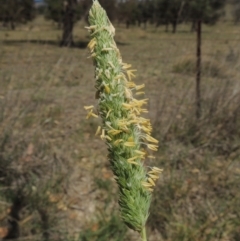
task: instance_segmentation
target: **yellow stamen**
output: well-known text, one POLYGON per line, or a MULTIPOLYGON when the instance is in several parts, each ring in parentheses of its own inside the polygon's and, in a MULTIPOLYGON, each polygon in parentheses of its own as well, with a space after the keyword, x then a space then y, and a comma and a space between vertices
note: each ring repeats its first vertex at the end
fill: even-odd
POLYGON ((125 142, 124 145, 128 147, 134 147, 135 146, 135 142, 125 142))
POLYGON ((110 61, 108 63, 114 70, 115 68, 112 62, 110 61))
POLYGON ((92 25, 84 28, 87 28, 85 29, 91 30, 95 30, 97 26, 98 25, 92 25))
POLYGON ((133 88, 137 85, 133 82, 131 81, 129 82, 127 82, 126 85, 128 88, 133 88))
POLYGON ((147 155, 145 154, 147 153, 139 150, 135 150, 134 152, 143 156, 147 155))
POLYGON ((158 144, 159 141, 149 135, 146 135, 145 137, 147 141, 158 144))
POLYGON ((140 164, 134 161, 127 161, 132 164, 138 165, 140 164))
POLYGON ((108 118, 110 113, 112 110, 111 108, 107 113, 106 118, 108 118))
POLYGON ((125 87, 125 95, 127 99, 132 99, 132 94, 131 90, 125 87))
POLYGON ((158 149, 158 146, 157 145, 147 144, 147 147, 152 150, 155 151, 159 150, 158 149))
POLYGON ((100 137, 103 141, 105 137, 105 129, 102 129, 102 133, 100 137))
POLYGON ((131 64, 123 63, 122 64, 122 69, 127 69, 131 67, 132 65, 131 64))
POLYGON ((137 92, 134 94, 139 95, 144 95, 146 93, 144 92, 137 92))
POLYGON ((156 157, 149 155, 148 158, 155 159, 156 157))
POLYGON ((139 90, 145 87, 145 84, 141 84, 143 85, 138 85, 134 87, 136 88, 134 89, 139 90))
POLYGON ((92 105, 90 106, 84 106, 85 111, 86 110, 93 109, 95 107, 92 105))
POLYGON ((132 107, 132 105, 128 103, 124 103, 122 104, 124 108, 129 109, 133 108, 132 107))
POLYGON ((90 119, 88 118, 92 117, 98 118, 98 115, 94 114, 92 108, 88 113, 86 117, 86 119, 90 119))
POLYGON ((123 139, 119 139, 115 141, 114 144, 114 145, 118 145, 119 143, 123 142, 123 139))
POLYGON ((109 94, 110 93, 110 89, 108 85, 106 85, 104 86, 105 92, 109 94))
POLYGON ((139 156, 136 156, 132 157, 126 160, 129 162, 133 161, 139 158, 139 156))
POLYGON ((105 138, 110 141, 113 140, 107 135, 105 135, 105 138))
POLYGON ((154 181, 150 178, 146 179, 149 180, 147 181, 153 185, 151 186, 155 186, 155 185, 154 181))
POLYGON ((128 139, 129 142, 133 142, 134 140, 134 139, 131 135, 128 139))
POLYGON ((132 77, 136 77, 136 75, 132 73, 138 70, 127 70, 126 72, 129 80, 133 79, 132 78, 132 77))
POLYGON ((142 182, 142 184, 144 187, 148 187, 146 188, 152 187, 152 184, 151 184, 147 182, 142 182))
POLYGON ((152 167, 152 170, 147 173, 157 174, 155 173, 160 174, 161 174, 163 170, 164 169, 161 169, 157 167, 152 167))
POLYGON ((155 180, 155 181, 159 179, 159 176, 151 174, 148 173, 148 176, 154 180, 155 180))
POLYGON ((101 126, 98 126, 97 130, 95 134, 96 137, 100 132, 101 130, 101 126))
POLYGON ((99 116, 93 113, 91 113, 91 116, 96 118, 100 117, 99 116))
POLYGON ((92 52, 96 44, 96 40, 94 37, 89 43, 87 46, 92 52))
POLYGON ((146 109, 141 109, 139 110, 143 113, 148 113, 148 110, 146 109))
POLYGON ((112 129, 108 131, 108 134, 114 135, 113 136, 118 134, 122 132, 122 130, 121 130, 112 129))

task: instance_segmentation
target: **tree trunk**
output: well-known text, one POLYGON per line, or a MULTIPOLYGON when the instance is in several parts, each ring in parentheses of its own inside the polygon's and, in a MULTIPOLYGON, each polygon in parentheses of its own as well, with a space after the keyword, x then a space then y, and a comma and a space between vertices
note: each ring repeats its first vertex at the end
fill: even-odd
POLYGON ((70 47, 74 45, 73 39, 73 35, 74 17, 74 8, 76 4, 76 0, 68 0, 64 2, 64 8, 63 25, 63 32, 62 39, 60 45, 61 46, 65 46, 70 47))
POLYGON ((176 33, 177 25, 177 20, 174 20, 172 23, 172 33, 176 33))
POLYGON ((196 56, 197 54, 196 71, 196 117, 198 120, 201 116, 201 94, 200 90, 201 74, 201 28, 202 22, 203 21, 199 20, 197 22, 197 49, 196 56))
POLYGON ((11 30, 15 30, 15 24, 13 20, 10 21, 11 30))

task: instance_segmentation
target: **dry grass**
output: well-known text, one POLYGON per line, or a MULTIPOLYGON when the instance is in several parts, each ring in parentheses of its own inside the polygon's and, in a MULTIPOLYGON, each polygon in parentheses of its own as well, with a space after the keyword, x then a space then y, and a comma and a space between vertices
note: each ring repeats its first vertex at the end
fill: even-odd
MULTIPOLYGON (((195 36, 189 32, 190 26, 180 26, 177 34, 165 33, 163 28, 157 29, 151 27, 145 31, 137 28, 126 29, 120 26, 116 31, 116 39, 124 60, 138 70, 137 83, 146 83, 146 95, 149 99, 150 117, 154 123, 155 135, 160 141, 160 149, 154 164, 164 167, 163 176, 154 195, 153 209, 149 222, 150 240, 183 241, 231 240, 236 241, 240 239, 239 177, 240 173, 239 158, 240 143, 239 132, 239 80, 240 76, 239 45, 240 34, 236 25, 219 23, 216 27, 203 27, 203 57, 210 67, 216 66, 214 74, 204 74, 202 79, 203 115, 200 121, 195 121, 194 99, 194 76, 192 68, 195 50, 195 36), (185 60, 192 65, 190 71, 185 71, 185 60), (173 71, 177 64, 179 71, 173 71)), ((116 207, 116 199, 115 186, 111 172, 109 172, 105 144, 94 136, 96 128, 99 124, 98 120, 86 121, 83 106, 96 103, 94 96, 94 76, 92 62, 87 57, 86 45, 88 38, 87 32, 83 29, 84 23, 80 23, 74 28, 76 47, 70 49, 57 47, 61 32, 50 23, 39 18, 29 25, 20 27, 15 31, 0 30, 0 109, 0 141, 5 145, 1 152, 7 159, 13 156, 17 167, 24 167, 18 163, 25 159, 28 145, 35 146, 29 162, 40 161, 49 163, 57 158, 66 169, 68 178, 56 193, 64 192, 64 209, 59 206, 57 214, 61 219, 51 231, 62 228, 64 223, 71 224, 66 231, 71 230, 71 235, 78 239, 79 231, 87 228, 92 232, 99 231, 104 222, 98 220, 103 210, 109 215, 116 207)), ((32 235, 27 221, 23 227, 24 235, 32 235)), ((5 199, 5 204, 0 203, 0 210, 4 210, 12 204, 5 199)), ((100 239, 88 233, 89 240, 100 239)), ((134 233, 125 240, 134 240, 134 233)), ((23 216, 32 214, 29 210, 23 216)))

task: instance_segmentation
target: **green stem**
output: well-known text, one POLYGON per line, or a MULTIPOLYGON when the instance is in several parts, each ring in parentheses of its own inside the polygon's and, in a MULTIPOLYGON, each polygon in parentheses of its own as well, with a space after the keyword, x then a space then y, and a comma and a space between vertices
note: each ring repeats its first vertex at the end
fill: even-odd
POLYGON ((141 232, 142 241, 147 241, 146 228, 145 226, 144 226, 141 232))

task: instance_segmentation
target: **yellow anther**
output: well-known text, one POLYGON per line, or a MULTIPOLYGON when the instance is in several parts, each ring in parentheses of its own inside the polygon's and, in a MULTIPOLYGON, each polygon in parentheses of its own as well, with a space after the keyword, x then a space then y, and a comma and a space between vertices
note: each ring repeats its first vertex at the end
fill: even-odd
POLYGON ((151 144, 147 144, 147 147, 152 150, 155 151, 159 150, 158 149, 158 146, 156 145, 151 144))
POLYGON ((134 161, 127 161, 132 164, 138 165, 140 164, 134 161))
POLYGON ((110 109, 107 113, 106 118, 108 118, 110 113, 111 113, 112 109, 110 109))
POLYGON ((131 67, 132 65, 131 64, 123 63, 122 64, 122 69, 127 69, 131 67))
POLYGON ((145 138, 147 141, 158 144, 159 141, 149 135, 146 135, 145 138))
POLYGON ((126 86, 129 88, 134 88, 136 85, 134 82, 130 81, 126 83, 126 86))
POLYGON ((122 104, 124 108, 129 109, 133 108, 132 107, 132 105, 128 103, 124 103, 122 104))
POLYGON ((150 178, 147 179, 150 184, 152 184, 152 186, 156 186, 155 185, 154 181, 150 178))
POLYGON ((93 38, 89 43, 87 46, 92 52, 96 44, 97 43, 95 38, 93 38))
POLYGON ((126 160, 129 162, 133 161, 139 158, 139 156, 136 156, 132 157, 126 160))
POLYGON ((134 94, 139 95, 144 95, 146 93, 144 92, 137 92, 134 94))
POLYGON ((135 150, 134 152, 141 155, 141 156, 145 156, 146 154, 147 153, 139 150, 135 150))
POLYGON ((125 95, 127 99, 132 99, 132 94, 131 90, 125 87, 125 95))
POLYGON ((86 119, 90 119, 88 118, 92 117, 98 118, 98 115, 94 114, 92 108, 88 113, 86 117, 86 119))
POLYGON ((149 182, 142 182, 142 185, 147 188, 152 187, 152 183, 151 185, 149 182))
POLYGON ((123 139, 119 139, 115 141, 114 140, 114 145, 118 145, 119 143, 123 142, 123 139))
POLYGON ((84 106, 85 111, 86 110, 93 109, 95 107, 92 105, 90 106, 84 106))
POLYGON ((102 129, 102 133, 100 137, 103 141, 105 137, 105 129, 102 129))
POLYGON ((145 87, 145 84, 141 84, 143 85, 138 85, 134 87, 136 88, 134 89, 139 90, 145 87))
POLYGON ((128 142, 134 142, 134 139, 131 135, 128 139, 128 142))
POLYGON ((105 135, 105 139, 106 139, 110 141, 113 140, 107 135, 105 135))
POLYGON ((124 146, 130 147, 134 147, 135 146, 135 142, 126 142, 125 141, 124 146))
POLYGON ((155 159, 157 157, 149 155, 148 158, 155 159))
POLYGON ((96 135, 98 135, 99 134, 101 130, 101 126, 98 126, 97 130, 95 134, 96 135))
POLYGON ((109 61, 108 63, 114 70, 115 67, 111 61, 109 61))
POLYGON ((108 85, 106 85, 104 86, 105 92, 109 94, 110 93, 110 89, 108 85))
POLYGON ((148 173, 148 176, 154 180, 155 180, 155 181, 159 179, 159 176, 152 174, 148 173))
POLYGON ((92 25, 84 28, 87 28, 85 29, 91 30, 95 30, 97 26, 98 25, 92 25))
POLYGON ((112 129, 108 131, 108 134, 114 135, 113 136, 118 134, 122 132, 122 130, 121 130, 112 129))
POLYGON ((136 75, 132 72, 138 71, 136 70, 127 70, 126 72, 129 80, 131 81, 132 77, 136 77, 136 75))
POLYGON ((156 174, 157 173, 161 174, 163 170, 164 169, 161 169, 157 167, 152 167, 152 172, 153 170, 156 174))

